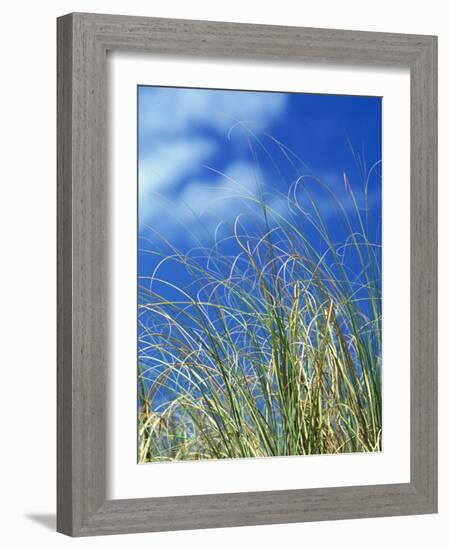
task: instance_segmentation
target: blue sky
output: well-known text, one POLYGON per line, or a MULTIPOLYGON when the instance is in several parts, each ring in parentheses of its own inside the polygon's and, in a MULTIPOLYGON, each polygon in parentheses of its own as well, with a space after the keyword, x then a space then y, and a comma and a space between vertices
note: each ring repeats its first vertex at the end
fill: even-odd
MULTIPOLYGON (((331 197, 320 194, 313 178, 318 178, 335 191, 346 206, 351 207, 351 199, 345 191, 345 178, 360 199, 369 174, 369 199, 373 222, 371 228, 380 239, 381 186, 380 175, 381 145, 381 98, 375 97, 199 89, 138 86, 139 163, 139 238, 158 239, 150 228, 155 229, 182 250, 187 250, 200 240, 203 244, 214 235, 219 224, 222 232, 240 214, 249 218, 248 201, 242 200, 242 196, 252 195, 262 186, 266 202, 278 210, 287 209, 277 194, 286 194, 298 177, 314 193, 331 224, 335 211, 331 197)), ((142 252, 139 258, 140 274, 148 274, 154 266, 152 258, 142 252)), ((303 204, 306 211, 310 205, 304 195, 303 204)), ((333 229, 338 233, 337 223, 333 229)))
MULTIPOLYGON (((201 255, 201 251, 220 243, 221 251, 231 258, 239 249, 230 238, 238 222, 241 234, 258 235, 263 231, 261 210, 255 199, 262 199, 269 209, 301 228, 316 248, 321 247, 320 238, 312 226, 313 200, 317 203, 335 243, 344 243, 347 235, 332 194, 338 197, 350 218, 357 218, 349 188, 353 191, 362 213, 368 220, 366 225, 371 242, 381 244, 381 98, 375 97, 138 86, 138 107, 139 243, 138 274, 142 282, 157 270, 157 277, 170 284, 161 284, 158 292, 170 300, 180 295, 175 287, 195 292, 194 284, 188 271, 163 259, 172 253, 171 245, 182 254, 201 255), (293 196, 298 207, 293 211, 290 203, 293 196)), ((360 269, 355 258, 348 253, 347 262, 355 277, 360 269)))

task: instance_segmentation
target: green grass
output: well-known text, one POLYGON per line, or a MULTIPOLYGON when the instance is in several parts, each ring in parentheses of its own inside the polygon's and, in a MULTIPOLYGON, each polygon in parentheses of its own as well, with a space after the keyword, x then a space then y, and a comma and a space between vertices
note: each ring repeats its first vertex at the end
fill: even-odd
POLYGON ((160 254, 161 262, 170 261, 173 268, 188 271, 193 282, 190 288, 170 289, 179 297, 167 300, 157 273, 140 281, 139 318, 141 324, 139 374, 139 462, 257 457, 380 451, 381 447, 382 419, 381 384, 381 281, 380 246, 369 238, 369 209, 359 207, 360 199, 345 180, 347 195, 343 200, 322 182, 313 182, 333 198, 335 215, 344 229, 345 241, 337 244, 318 201, 310 193, 307 213, 297 199, 298 192, 307 193, 307 187, 301 177, 285 199, 289 204, 292 215, 281 214, 263 200, 262 195, 244 197, 260 212, 258 229, 248 231, 238 219, 227 238, 238 245, 239 253, 229 258, 218 244, 197 249, 197 253, 184 254, 165 241, 170 254, 149 250, 153 254, 160 254), (307 238, 312 227, 321 245, 315 245, 307 238))

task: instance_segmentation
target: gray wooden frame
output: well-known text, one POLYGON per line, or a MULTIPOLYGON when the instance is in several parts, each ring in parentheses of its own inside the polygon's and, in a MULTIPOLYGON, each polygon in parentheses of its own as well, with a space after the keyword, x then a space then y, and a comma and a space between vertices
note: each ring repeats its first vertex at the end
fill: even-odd
POLYGON ((429 36, 286 27, 75 13, 58 18, 58 451, 57 530, 73 536, 203 528, 431 513, 437 511, 437 37, 429 36), (108 238, 106 158, 106 54, 107 50, 131 50, 143 52, 236 58, 404 66, 411 70, 411 456, 411 483, 364 486, 119 500, 107 500, 105 467, 107 346, 107 248, 108 238))

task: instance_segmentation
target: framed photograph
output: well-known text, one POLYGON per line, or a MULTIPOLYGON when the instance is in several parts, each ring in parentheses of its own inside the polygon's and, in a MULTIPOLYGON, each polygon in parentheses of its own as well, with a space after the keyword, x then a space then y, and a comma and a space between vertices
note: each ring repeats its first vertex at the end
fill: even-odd
POLYGON ((432 513, 437 512, 437 38, 426 36, 74 13, 58 18, 58 532, 78 536, 432 513))

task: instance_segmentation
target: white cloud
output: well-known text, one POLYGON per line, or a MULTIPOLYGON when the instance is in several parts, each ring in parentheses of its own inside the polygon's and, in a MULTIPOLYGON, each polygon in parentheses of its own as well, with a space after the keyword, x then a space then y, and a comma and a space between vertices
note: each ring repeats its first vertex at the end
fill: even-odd
POLYGON ((181 187, 178 195, 170 195, 158 193, 156 188, 154 193, 148 192, 145 197, 141 196, 140 201, 140 216, 142 223, 155 227, 159 231, 161 227, 172 235, 183 230, 183 224, 192 226, 196 224, 206 224, 210 229, 220 221, 232 223, 236 216, 247 208, 244 197, 253 197, 256 190, 255 176, 251 164, 243 162, 235 162, 229 166, 223 174, 204 169, 202 178, 193 178, 181 187))
POLYGON ((202 180, 194 180, 188 183, 180 197, 180 203, 188 206, 192 218, 195 215, 209 215, 224 221, 228 221, 240 212, 237 211, 243 209, 245 200, 255 196, 256 190, 256 179, 253 169, 249 163, 239 162, 230 165, 223 174, 216 174, 214 179, 209 182, 202 180))
POLYGON ((219 220, 232 223, 236 216, 242 209, 248 211, 240 195, 254 194, 257 186, 253 167, 246 161, 247 149, 242 147, 232 147, 226 140, 227 131, 237 122, 245 123, 251 131, 258 133, 268 129, 274 120, 283 114, 287 105, 287 94, 258 92, 245 92, 216 90, 146 87, 140 89, 139 117, 140 137, 139 184, 139 220, 141 225, 151 225, 172 232, 174 227, 181 228, 181 224, 192 224, 201 216, 201 222, 210 227, 219 220), (213 171, 213 157, 215 153, 228 155, 228 164, 221 175, 213 171), (208 172, 204 165, 212 165, 208 172))
POLYGON ((149 191, 157 190, 162 188, 166 189, 170 188, 177 183, 178 179, 188 177, 192 171, 208 158, 216 150, 216 145, 213 141, 204 139, 196 139, 192 140, 184 139, 178 139, 167 142, 163 142, 156 148, 150 150, 148 155, 143 155, 139 163, 139 187, 142 194, 144 195, 149 191))
MULTIPOLYGON (((233 227, 235 221, 238 216, 243 215, 243 219, 261 219, 261 210, 258 204, 259 196, 258 182, 264 186, 264 174, 255 174, 253 165, 248 162, 238 161, 228 166, 223 173, 210 172, 205 174, 206 178, 193 178, 185 184, 179 194, 174 198, 151 195, 147 198, 154 207, 147 209, 147 216, 144 223, 170 239, 181 235, 186 240, 189 235, 204 236, 204 230, 213 235, 218 224, 224 224, 229 227, 233 227)), ((271 194, 264 198, 270 208, 282 215, 287 215, 288 209, 286 198, 282 199, 278 196, 271 194)))
POLYGON ((192 132, 195 125, 205 126, 220 132, 227 132, 231 126, 237 122, 244 122, 254 131, 262 131, 267 129, 271 122, 284 112, 287 104, 288 94, 260 92, 246 92, 223 90, 168 88, 155 88, 147 87, 140 90, 141 131, 145 134, 164 136, 177 135, 181 132, 192 132))
POLYGON ((151 198, 151 193, 158 191, 168 192, 177 184, 180 179, 187 178, 200 169, 203 162, 207 160, 216 151, 216 145, 212 140, 198 139, 193 140, 179 139, 161 143, 157 148, 151 150, 147 156, 141 155, 139 162, 139 213, 142 223, 147 223, 155 207, 154 202, 151 198))

